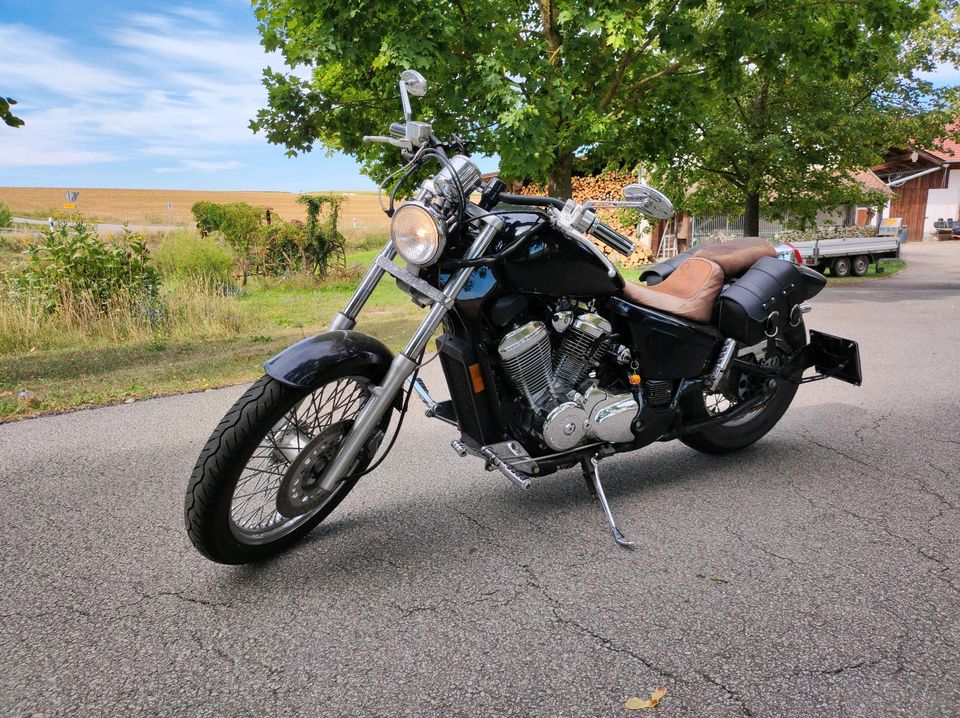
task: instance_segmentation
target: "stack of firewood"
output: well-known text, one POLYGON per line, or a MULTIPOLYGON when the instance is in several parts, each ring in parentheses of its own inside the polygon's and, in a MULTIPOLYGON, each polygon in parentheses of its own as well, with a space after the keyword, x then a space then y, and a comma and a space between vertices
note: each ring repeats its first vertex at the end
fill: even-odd
MULTIPOLYGON (((575 200, 581 203, 590 199, 599 200, 622 200, 622 191, 625 186, 637 180, 632 174, 611 171, 592 176, 576 176, 572 178, 572 193, 575 200)), ((621 214, 628 217, 631 213, 602 208, 597 210, 597 214, 603 222, 630 239, 637 243, 636 225, 629 221, 625 223, 621 221, 621 214)), ((650 264, 653 258, 649 251, 640 247, 629 257, 624 257, 604 244, 595 241, 596 245, 609 257, 613 263, 628 267, 650 264)), ((546 195, 546 187, 531 183, 515 189, 516 193, 528 195, 546 195)))
POLYGON ((854 237, 875 236, 876 228, 872 226, 841 226, 830 225, 798 230, 785 230, 775 234, 775 241, 784 242, 790 242, 811 241, 819 239, 828 239, 854 237))

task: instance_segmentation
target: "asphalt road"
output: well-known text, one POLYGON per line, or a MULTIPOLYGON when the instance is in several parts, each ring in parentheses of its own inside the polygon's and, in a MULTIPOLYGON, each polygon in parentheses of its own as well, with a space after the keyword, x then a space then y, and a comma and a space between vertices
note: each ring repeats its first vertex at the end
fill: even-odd
MULTIPOLYGON (((105 223, 96 223, 94 226, 100 234, 116 234, 121 233, 126 230, 133 232, 148 232, 153 233, 170 231, 178 228, 176 225, 152 225, 105 223)), ((50 221, 37 219, 17 217, 12 218, 13 223, 30 225, 47 226, 50 221)))
MULTIPOLYGON (((663 685, 668 692, 654 714, 665 716, 960 716, 960 486, 960 242, 908 247, 909 269, 891 280, 826 290, 807 319, 809 326, 860 340, 865 381, 861 389, 834 381, 805 386, 781 424, 756 447, 727 458, 706 457, 674 442, 601 463, 613 509, 638 550, 617 549, 576 471, 544 477, 526 494, 450 450, 451 429, 415 415, 384 467, 363 481, 333 517, 296 549, 266 565, 230 569, 203 560, 189 545, 182 526, 183 489, 200 446, 241 387, 0 425, 0 716, 623 716, 625 699, 663 685)), ((441 387, 435 370, 427 383, 441 387)))

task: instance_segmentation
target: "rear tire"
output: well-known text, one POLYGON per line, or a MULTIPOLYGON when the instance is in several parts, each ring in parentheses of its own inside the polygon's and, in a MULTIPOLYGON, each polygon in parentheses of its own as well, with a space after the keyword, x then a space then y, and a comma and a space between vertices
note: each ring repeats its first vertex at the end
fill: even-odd
MULTIPOLYGON (((773 395, 757 412, 724 424, 720 424, 701 431, 681 436, 680 441, 686 445, 702 453, 721 455, 738 451, 754 443, 768 433, 781 419, 789 407, 798 389, 798 385, 788 382, 780 382, 773 395)), ((683 405, 684 417, 691 423, 709 418, 711 414, 706 405, 707 397, 701 393, 686 395, 683 405)), ((785 341, 792 351, 798 351, 806 342, 806 331, 802 319, 798 326, 790 330, 785 341)))
POLYGON ((860 255, 853 258, 851 271, 853 275, 858 277, 865 276, 869 270, 870 262, 869 257, 865 255, 860 255))
MULTIPOLYGON (((329 412, 320 419, 320 411, 328 405, 313 390, 292 388, 265 375, 249 388, 224 417, 208 440, 197 461, 187 488, 185 500, 185 523, 188 536, 197 550, 212 561, 227 564, 242 564, 263 560, 292 546, 319 524, 340 504, 356 483, 372 457, 362 455, 352 473, 326 500, 304 515, 293 518, 281 516, 269 492, 294 463, 278 450, 278 440, 291 453, 285 434, 306 432, 301 423, 317 430, 305 436, 315 438, 324 427, 321 422, 329 417, 326 425, 353 418, 368 398, 365 394, 357 400, 333 397, 333 409, 347 415, 335 417, 329 412), (244 515, 251 496, 261 495, 262 507, 253 506, 250 517, 244 515), (314 421, 303 421, 312 400, 314 421), (246 498, 248 503, 238 504, 236 500, 246 498)), ((354 381, 361 388, 366 378, 335 376, 323 377, 317 393, 336 382, 354 381)), ((380 427, 384 431, 391 415, 388 410, 380 427)))

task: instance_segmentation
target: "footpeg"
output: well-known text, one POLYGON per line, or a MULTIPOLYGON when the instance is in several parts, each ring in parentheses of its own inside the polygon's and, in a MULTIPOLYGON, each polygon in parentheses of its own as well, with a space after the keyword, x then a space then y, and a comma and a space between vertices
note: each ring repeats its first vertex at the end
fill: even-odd
POLYGON ((597 456, 593 456, 588 460, 583 460, 583 468, 585 476, 591 480, 596 495, 600 502, 611 532, 616 542, 621 546, 627 548, 635 548, 635 542, 628 540, 618 528, 610 508, 600 479, 598 466, 599 460, 597 456))
POLYGON ((480 452, 482 458, 486 459, 488 463, 499 470, 502 474, 519 488, 528 490, 531 485, 531 481, 520 472, 507 463, 502 460, 500 456, 487 447, 483 447, 480 452))

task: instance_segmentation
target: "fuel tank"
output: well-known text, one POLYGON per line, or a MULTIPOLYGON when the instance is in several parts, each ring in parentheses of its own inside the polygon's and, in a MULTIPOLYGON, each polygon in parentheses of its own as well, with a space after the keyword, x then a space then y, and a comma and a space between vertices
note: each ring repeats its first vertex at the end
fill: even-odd
POLYGON ((625 284, 619 273, 612 277, 608 276, 606 267, 593 253, 559 233, 552 226, 544 225, 547 216, 537 211, 518 211, 500 215, 506 222, 500 236, 500 246, 506 246, 527 233, 532 237, 520 250, 514 253, 497 268, 503 283, 513 290, 551 296, 608 296, 618 293, 625 284))

